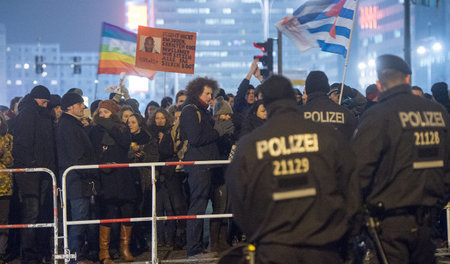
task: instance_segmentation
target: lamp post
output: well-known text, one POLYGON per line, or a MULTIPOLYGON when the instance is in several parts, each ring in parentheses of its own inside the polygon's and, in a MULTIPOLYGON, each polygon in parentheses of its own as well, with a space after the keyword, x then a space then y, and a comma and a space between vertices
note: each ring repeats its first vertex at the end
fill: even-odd
POLYGON ((432 70, 431 68, 432 60, 434 60, 434 56, 442 51, 443 47, 441 43, 440 42, 436 42, 431 45, 431 46, 427 47, 422 45, 417 48, 416 50, 417 54, 421 56, 425 56, 425 60, 427 68, 427 83, 428 89, 431 89, 432 83, 432 70))

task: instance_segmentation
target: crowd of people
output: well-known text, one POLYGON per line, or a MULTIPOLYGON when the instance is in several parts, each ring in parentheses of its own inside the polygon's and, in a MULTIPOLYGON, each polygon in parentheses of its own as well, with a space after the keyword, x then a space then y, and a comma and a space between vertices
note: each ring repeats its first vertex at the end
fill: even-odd
MULTIPOLYGON (((235 220, 210 219, 208 242, 203 237, 203 220, 158 221, 158 246, 176 249, 186 248, 188 257, 194 259, 215 257, 232 246, 234 241, 246 239, 257 246, 258 263, 299 263, 299 259, 310 259, 308 263, 340 263, 339 242, 349 232, 348 223, 363 202, 374 205, 381 200, 389 213, 396 217, 413 211, 411 207, 443 205, 447 201, 437 201, 442 195, 444 185, 429 198, 424 194, 410 204, 408 192, 415 193, 413 185, 403 192, 396 190, 386 198, 383 194, 395 181, 398 173, 404 181, 418 173, 395 165, 400 154, 407 160, 415 160, 420 176, 432 178, 434 182, 414 180, 430 193, 442 181, 440 169, 430 166, 433 155, 448 156, 447 132, 439 126, 430 134, 417 136, 420 144, 436 145, 434 149, 421 149, 416 153, 389 153, 396 150, 387 148, 403 134, 382 117, 398 114, 387 110, 380 118, 376 113, 396 106, 394 101, 387 100, 387 95, 394 97, 391 80, 400 73, 410 77, 411 71, 395 56, 383 58, 386 62, 379 75, 386 69, 393 70, 380 78, 380 83, 367 86, 365 97, 356 89, 338 83, 330 85, 325 72, 311 71, 307 77, 303 93, 282 76, 273 76, 264 81, 256 60, 239 86, 236 95, 226 93, 215 80, 207 77, 198 77, 189 82, 185 89, 176 94, 174 104, 171 97, 164 97, 160 104, 152 100, 141 114, 137 100, 131 98, 124 87, 120 93, 112 93, 109 99, 93 101, 88 109, 84 102, 82 89, 72 88, 61 97, 40 84, 24 96, 12 98, 10 106, 0 108, 0 168, 48 168, 57 174, 60 187, 62 174, 69 166, 78 165, 169 161, 233 160, 231 167, 215 165, 157 167, 156 182, 153 188, 151 168, 104 168, 97 170, 74 170, 67 175, 68 216, 70 220, 129 218, 151 216, 152 188, 157 189, 157 216, 204 215, 210 200, 214 214, 235 213, 235 220), (389 135, 374 132, 374 123, 388 131, 389 135), (358 168, 363 180, 359 183, 353 177, 358 168), (255 87, 249 83, 253 77, 260 83, 255 87), (386 180, 377 179, 378 174, 392 177, 386 180), (307 251, 291 250, 306 247, 307 251), (348 146, 354 141, 353 152, 348 146), (360 185, 363 199, 359 199, 360 185)), ((119 258, 130 263, 138 255, 149 249, 150 222, 118 224, 76 225, 69 228, 69 252, 77 254, 77 262, 99 261, 108 264, 119 258)), ((0 224, 15 223, 31 224, 52 222, 52 189, 50 177, 44 173, 0 173, 0 224)), ((14 254, 19 255, 22 263, 40 263, 51 261, 52 234, 48 229, 30 229, 17 231, 0 229, 0 264, 10 260, 14 254)), ((401 123, 405 126, 419 122, 425 127, 429 124, 443 121, 448 129, 448 118, 436 101, 450 111, 447 83, 436 83, 431 89, 433 95, 426 96, 420 87, 414 86, 404 80, 401 92, 424 98, 413 103, 440 114, 425 120, 408 113, 400 114, 401 123)), ((396 256, 398 245, 385 248, 389 256, 396 256)), ((385 221, 386 229, 393 228, 385 221)), ((409 111, 423 111, 418 107, 409 111)), ((414 145, 414 141, 400 143, 414 145)))

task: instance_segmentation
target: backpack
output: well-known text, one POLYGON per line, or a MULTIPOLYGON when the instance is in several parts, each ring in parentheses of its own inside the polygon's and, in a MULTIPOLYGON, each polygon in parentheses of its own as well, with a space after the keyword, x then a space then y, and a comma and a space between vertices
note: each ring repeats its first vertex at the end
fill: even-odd
MULTIPOLYGON (((171 134, 174 144, 174 151, 176 154, 179 160, 183 160, 188 147, 188 140, 184 140, 181 135, 181 130, 179 125, 180 121, 178 119, 174 124, 171 130, 171 134)), ((185 106, 184 105, 183 110, 188 106, 193 107, 195 108, 198 116, 199 125, 201 122, 201 114, 198 108, 195 104, 189 104, 185 106)))

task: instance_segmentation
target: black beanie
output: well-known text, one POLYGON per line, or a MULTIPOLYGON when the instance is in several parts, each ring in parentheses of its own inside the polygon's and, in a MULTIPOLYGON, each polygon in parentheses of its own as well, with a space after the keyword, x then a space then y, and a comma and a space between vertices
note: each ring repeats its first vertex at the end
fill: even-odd
POLYGON ((30 93, 30 97, 33 99, 43 99, 50 100, 50 91, 45 86, 39 85, 33 88, 30 93))
POLYGON ((64 94, 61 100, 61 107, 65 112, 67 109, 67 108, 75 104, 84 102, 82 96, 77 93, 73 92, 69 92, 65 94, 64 94))
POLYGON ((316 92, 328 93, 330 89, 328 79, 325 73, 321 71, 311 71, 308 75, 305 82, 305 91, 308 95, 313 93, 316 92))
POLYGON ((61 97, 59 95, 55 94, 51 94, 49 103, 48 104, 50 108, 53 108, 61 105, 61 97))
POLYGON ((433 96, 436 100, 437 101, 441 103, 445 103, 449 101, 448 88, 448 87, 447 83, 443 82, 439 82, 434 84, 433 83, 431 90, 433 96))
POLYGON ((263 98, 263 103, 266 107, 273 102, 277 100, 284 99, 290 99, 295 101, 295 94, 291 82, 286 78, 280 75, 273 75, 267 79, 261 86, 261 91, 263 98))

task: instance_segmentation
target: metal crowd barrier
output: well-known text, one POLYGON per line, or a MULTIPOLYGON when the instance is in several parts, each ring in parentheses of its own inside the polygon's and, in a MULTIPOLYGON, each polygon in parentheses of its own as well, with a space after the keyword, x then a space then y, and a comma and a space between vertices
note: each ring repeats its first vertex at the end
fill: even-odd
POLYGON ((160 220, 195 219, 208 218, 225 218, 232 217, 232 214, 193 215, 179 216, 163 216, 157 217, 156 212, 156 190, 155 186, 156 180, 156 167, 166 166, 189 165, 216 165, 229 164, 230 160, 213 160, 211 161, 198 161, 176 162, 163 162, 141 163, 108 164, 92 165, 78 165, 67 168, 62 175, 63 221, 65 263, 67 263, 75 256, 69 251, 68 240, 68 225, 95 224, 104 223, 133 222, 152 221, 152 257, 151 264, 158 264, 157 253, 157 221, 160 220), (134 167, 151 167, 152 179, 152 217, 129 218, 117 219, 82 220, 78 221, 67 221, 67 189, 66 182, 68 173, 73 170, 97 169, 108 168, 131 168, 134 167))
POLYGON ((52 171, 46 168, 25 168, 21 169, 0 169, 0 172, 21 173, 44 172, 50 175, 52 179, 52 183, 53 187, 52 191, 53 195, 53 217, 54 223, 47 223, 25 224, 16 224, 0 225, 0 229, 26 228, 46 228, 53 227, 54 233, 54 263, 57 264, 58 259, 63 259, 69 256, 62 255, 58 255, 58 223, 57 200, 57 190, 56 177, 52 171))

